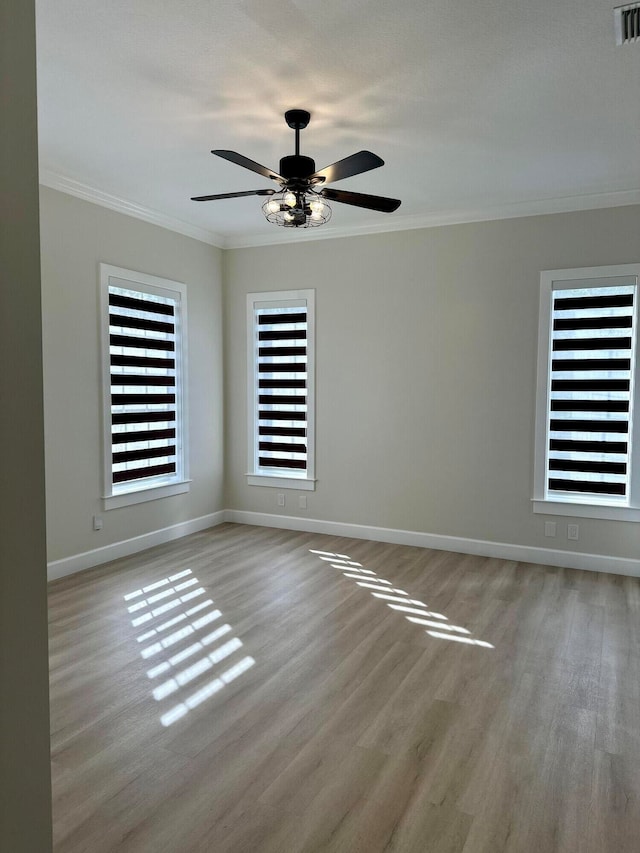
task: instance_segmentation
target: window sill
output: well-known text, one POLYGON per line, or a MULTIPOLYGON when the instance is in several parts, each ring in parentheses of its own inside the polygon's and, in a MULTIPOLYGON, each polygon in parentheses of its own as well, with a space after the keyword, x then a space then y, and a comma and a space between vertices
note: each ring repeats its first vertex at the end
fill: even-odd
POLYGON ((625 507, 612 505, 603 505, 532 499, 533 513, 541 514, 560 515, 570 517, 576 517, 623 521, 640 522, 640 508, 625 507))
POLYGON ((108 510, 136 504, 150 501, 188 492, 190 488, 191 479, 178 482, 152 486, 142 487, 126 492, 122 492, 108 496, 103 496, 102 501, 104 510, 108 510))
POLYGON ((293 477, 264 474, 247 474, 247 484, 253 486, 262 486, 293 489, 300 490, 315 491, 316 480, 305 477, 293 477))

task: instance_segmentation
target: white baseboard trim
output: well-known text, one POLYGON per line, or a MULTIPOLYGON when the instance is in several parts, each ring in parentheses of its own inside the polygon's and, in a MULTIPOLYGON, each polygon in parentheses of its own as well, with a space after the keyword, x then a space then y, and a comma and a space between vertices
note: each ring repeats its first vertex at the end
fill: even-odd
POLYGON ((148 533, 48 563, 47 572, 48 580, 51 581, 153 547, 223 523, 226 519, 226 512, 223 510, 148 533))
POLYGON ((48 580, 55 580, 193 533, 227 522, 261 526, 413 546, 537 564, 640 577, 640 559, 624 558, 472 539, 397 529, 237 510, 224 510, 49 563, 48 568, 48 580))
POLYGON ((317 533, 420 547, 552 566, 640 577, 640 559, 624 558, 480 540, 419 532, 321 520, 235 510, 226 510, 225 520, 231 522, 317 533))

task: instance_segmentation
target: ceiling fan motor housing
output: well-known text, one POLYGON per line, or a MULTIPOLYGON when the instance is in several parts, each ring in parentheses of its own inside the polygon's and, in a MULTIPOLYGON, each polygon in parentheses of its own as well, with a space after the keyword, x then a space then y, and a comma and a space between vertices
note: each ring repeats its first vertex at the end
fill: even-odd
POLYGON ((315 173, 315 163, 312 158, 301 155, 289 155, 280 159, 279 174, 288 181, 305 180, 315 173))

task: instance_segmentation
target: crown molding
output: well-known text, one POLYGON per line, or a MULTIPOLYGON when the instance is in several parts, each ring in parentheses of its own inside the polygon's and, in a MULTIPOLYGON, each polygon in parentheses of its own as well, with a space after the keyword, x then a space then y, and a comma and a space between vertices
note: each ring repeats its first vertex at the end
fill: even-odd
POLYGON ((365 225, 337 227, 333 226, 309 229, 281 229, 285 234, 272 235, 258 234, 226 237, 225 248, 245 248, 339 238, 445 226, 559 213, 566 213, 640 204, 640 189, 626 190, 542 199, 478 208, 466 208, 415 215, 397 216, 365 225))
POLYGON ((40 184, 115 211, 164 228, 220 248, 225 248, 227 241, 223 236, 217 233, 191 224, 131 201, 113 195, 63 175, 47 169, 41 169, 39 176, 40 184))
POLYGON ((227 236, 190 224, 134 202, 115 196, 50 170, 40 170, 40 183, 45 186, 184 235, 223 249, 246 248, 289 244, 293 243, 361 236, 392 232, 559 213, 566 213, 640 204, 640 189, 636 189, 532 200, 515 203, 475 208, 465 208, 406 216, 388 215, 383 219, 362 225, 342 226, 331 225, 308 229, 275 229, 270 233, 259 233, 227 236))

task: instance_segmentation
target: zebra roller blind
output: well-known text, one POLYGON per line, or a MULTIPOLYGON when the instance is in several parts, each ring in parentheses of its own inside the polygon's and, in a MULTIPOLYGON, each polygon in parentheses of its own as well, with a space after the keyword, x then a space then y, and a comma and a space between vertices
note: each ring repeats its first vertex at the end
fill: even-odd
POLYGON ((251 456, 253 473, 277 477, 309 478, 313 476, 313 298, 309 291, 273 293, 280 298, 268 298, 272 294, 250 294, 250 311, 253 414, 251 456))
POLYGON ((113 489, 143 487, 157 483, 172 482, 180 473, 180 431, 181 389, 179 363, 180 294, 163 294, 131 289, 110 284, 108 288, 111 445, 111 463, 110 478, 113 489))
POLYGON ((552 294, 552 319, 548 414, 548 433, 546 487, 548 496, 621 503, 628 502, 630 481, 631 437, 630 430, 633 402, 637 288, 635 284, 614 286, 601 286, 554 290, 552 294))
POLYGON ((307 470, 307 316, 306 305, 291 308, 267 307, 256 309, 258 392, 258 468, 289 469, 307 470))

